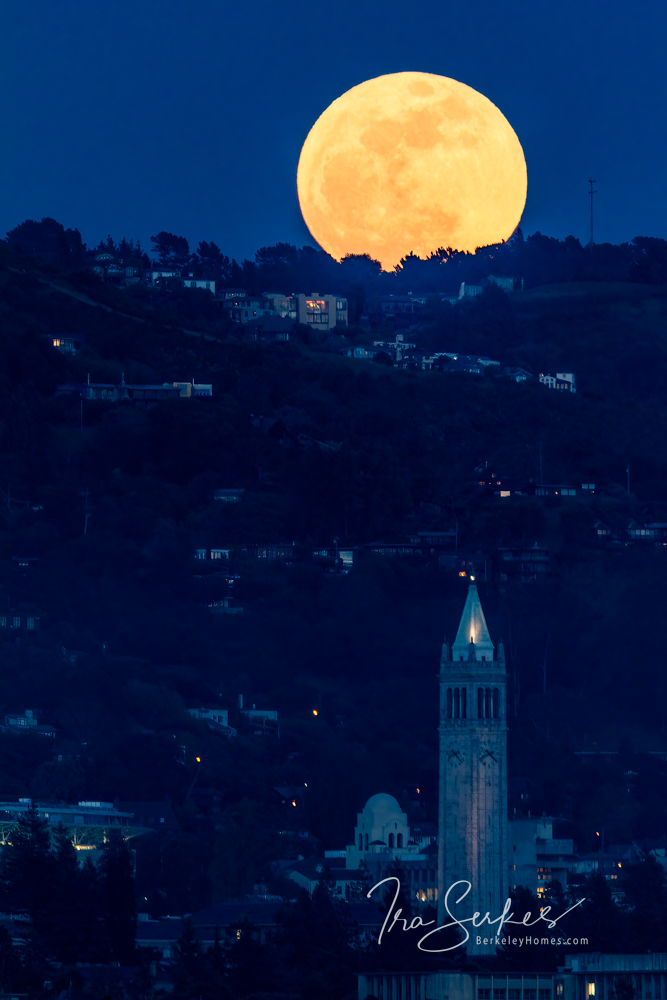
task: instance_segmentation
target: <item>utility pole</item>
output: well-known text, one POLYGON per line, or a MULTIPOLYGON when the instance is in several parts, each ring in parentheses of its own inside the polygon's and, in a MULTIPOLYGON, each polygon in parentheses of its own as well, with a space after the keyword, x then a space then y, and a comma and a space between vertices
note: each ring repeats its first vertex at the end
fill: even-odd
POLYGON ((540 483, 542 484, 544 483, 543 472, 542 443, 540 440, 539 445, 539 455, 540 477, 540 483))
POLYGON ((593 235, 593 195, 598 192, 593 189, 593 185, 597 180, 593 178, 594 179, 589 179, 590 189, 590 237, 589 246, 593 246, 594 242, 593 235))
POLYGON ((83 534, 86 535, 89 518, 92 516, 92 512, 94 509, 89 500, 91 493, 90 489, 86 488, 81 494, 84 498, 84 505, 83 509, 85 517, 84 524, 84 530, 83 534))

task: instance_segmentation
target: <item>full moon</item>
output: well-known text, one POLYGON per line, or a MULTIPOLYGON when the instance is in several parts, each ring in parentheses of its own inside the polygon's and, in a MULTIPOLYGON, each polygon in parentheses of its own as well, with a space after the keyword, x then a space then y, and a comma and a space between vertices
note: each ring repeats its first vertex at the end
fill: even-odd
POLYGON ((349 90, 331 104, 317 120, 305 140, 298 163, 297 186, 301 212, 312 235, 326 251, 338 260, 347 254, 369 254, 390 271, 411 251, 423 258, 441 247, 469 251, 507 239, 518 225, 526 201, 527 175, 523 150, 511 125, 493 103, 469 86, 443 76, 418 72, 405 72, 375 77, 349 90))

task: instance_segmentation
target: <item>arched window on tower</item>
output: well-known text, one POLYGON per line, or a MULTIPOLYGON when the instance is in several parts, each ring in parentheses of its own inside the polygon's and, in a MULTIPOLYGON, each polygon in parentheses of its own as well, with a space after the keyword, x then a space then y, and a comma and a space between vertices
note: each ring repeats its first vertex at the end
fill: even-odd
POLYGON ((446 715, 449 720, 453 717, 453 706, 452 689, 448 688, 446 692, 446 715))
POLYGON ((499 688, 494 688, 493 691, 492 702, 493 700, 493 718, 497 720, 500 716, 500 707, 499 703, 500 701, 499 692, 499 688))
POLYGON ((461 718, 465 719, 467 716, 467 707, 466 703, 467 697, 467 692, 466 688, 461 688, 460 696, 461 714, 461 718))
POLYGON ((458 719, 460 716, 460 695, 459 688, 454 688, 454 718, 458 719))
POLYGON ((391 833, 388 836, 388 846, 391 850, 394 846, 394 835, 395 834, 391 833))
POLYGON ((403 846, 403 836, 400 832, 399 835, 398 833, 396 839, 397 845, 396 843, 397 848, 402 848, 403 846))
POLYGON ((478 690, 478 718, 483 719, 484 717, 484 689, 480 687, 478 690))
POLYGON ((365 835, 365 849, 368 850, 369 848, 369 836, 367 832, 365 835))
POLYGON ((492 718, 492 693, 490 688, 485 688, 485 717, 488 719, 492 718))
POLYGON ((362 834, 359 834, 359 850, 363 850, 363 838, 362 834))

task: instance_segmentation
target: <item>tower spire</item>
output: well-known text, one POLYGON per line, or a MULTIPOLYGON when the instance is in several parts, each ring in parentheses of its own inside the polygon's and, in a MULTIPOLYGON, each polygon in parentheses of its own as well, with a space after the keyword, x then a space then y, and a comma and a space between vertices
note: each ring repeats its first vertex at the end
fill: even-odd
POLYGON ((452 647, 452 661, 468 660, 472 652, 472 658, 478 660, 493 660, 494 654, 494 647, 490 637, 485 618, 475 583, 471 583, 469 589, 455 641, 452 647))

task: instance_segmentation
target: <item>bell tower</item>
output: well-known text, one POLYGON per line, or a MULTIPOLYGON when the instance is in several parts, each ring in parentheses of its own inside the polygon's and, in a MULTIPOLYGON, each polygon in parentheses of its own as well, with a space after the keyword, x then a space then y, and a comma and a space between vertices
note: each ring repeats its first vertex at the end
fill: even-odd
MULTIPOLYGON (((468 880, 473 888, 453 912, 460 918, 489 912, 492 920, 501 914, 508 892, 506 669, 502 643, 495 649, 490 637, 475 582, 471 582, 456 638, 451 650, 446 641, 442 648, 440 676, 438 877, 438 923, 445 923, 444 896, 449 886, 460 880, 468 880)), ((476 946, 476 936, 487 937, 494 934, 494 927, 477 932, 467 923, 470 938, 467 943, 468 954, 495 953, 495 946, 476 946)))

